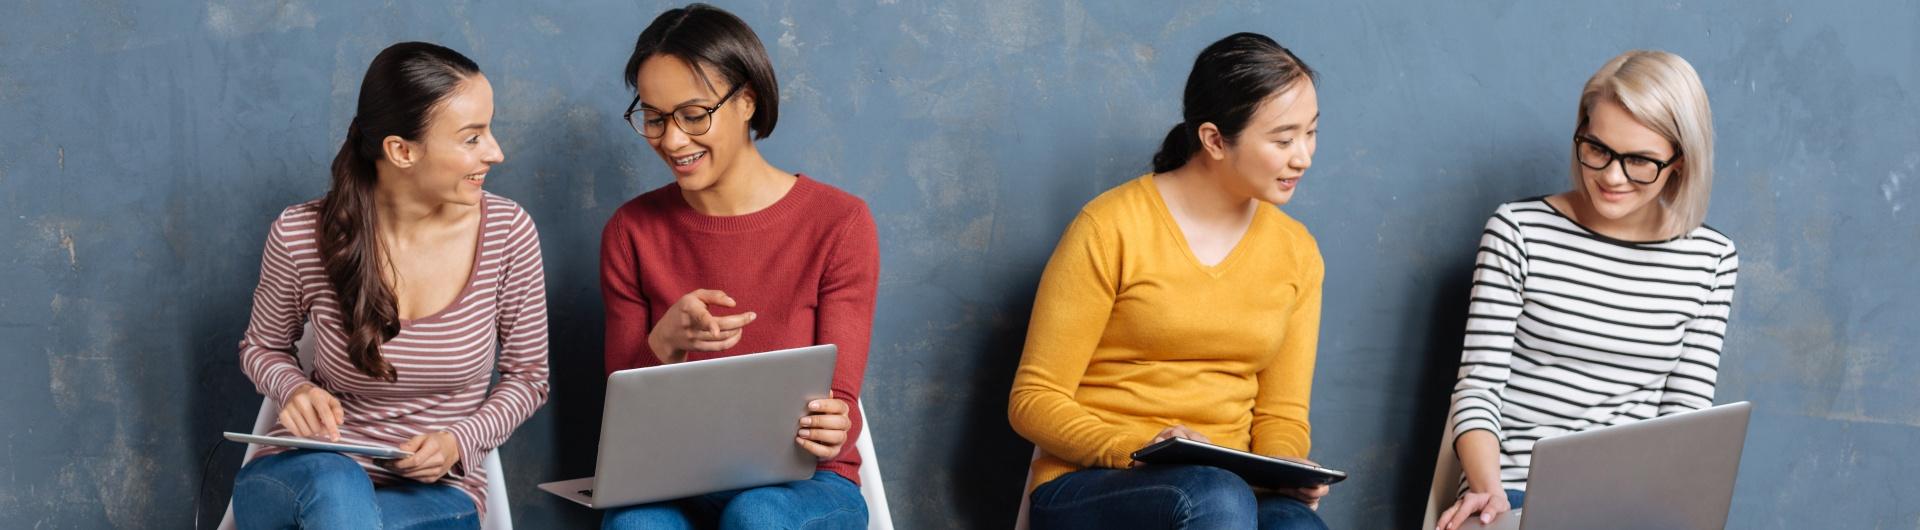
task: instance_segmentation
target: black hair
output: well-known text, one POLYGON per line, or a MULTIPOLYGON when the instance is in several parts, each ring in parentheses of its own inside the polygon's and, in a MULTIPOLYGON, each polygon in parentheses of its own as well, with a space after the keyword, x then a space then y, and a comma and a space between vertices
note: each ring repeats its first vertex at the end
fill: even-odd
POLYGON ((722 9, 702 3, 695 3, 682 8, 671 9, 658 16, 638 37, 632 54, 624 69, 624 80, 628 86, 637 89, 637 76, 644 62, 657 55, 673 56, 690 64, 701 77, 707 77, 709 68, 716 70, 731 87, 743 86, 752 93, 755 110, 748 123, 756 139, 769 137, 777 124, 779 96, 777 81, 768 55, 761 41, 742 19, 722 9))
POLYGON ((1172 128, 1152 160, 1152 170, 1157 173, 1172 171, 1184 165, 1201 147, 1197 132, 1199 125, 1211 122, 1230 143, 1246 125, 1262 102, 1302 81, 1311 82, 1317 74, 1289 50, 1270 38, 1257 33, 1243 32, 1228 36, 1207 46, 1197 57, 1187 80, 1183 97, 1183 121, 1172 128))
POLYGON ((331 187, 320 204, 318 246, 328 280, 336 295, 347 336, 345 351, 356 369, 372 378, 397 381, 397 372, 381 355, 378 348, 400 332, 396 295, 384 279, 385 254, 378 243, 374 192, 378 180, 374 162, 384 157, 383 139, 392 136, 417 140, 425 131, 433 111, 467 79, 481 74, 477 64, 452 49, 425 42, 401 42, 383 49, 368 67, 360 88, 355 115, 348 128, 345 140, 333 162, 331 187))

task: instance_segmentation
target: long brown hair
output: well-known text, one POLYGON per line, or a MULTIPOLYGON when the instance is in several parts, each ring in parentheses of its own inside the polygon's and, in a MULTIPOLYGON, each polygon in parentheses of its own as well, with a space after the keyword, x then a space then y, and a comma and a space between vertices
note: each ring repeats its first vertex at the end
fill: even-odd
POLYGON ((396 295, 383 274, 387 258, 379 243, 374 195, 377 182, 375 162, 384 156, 383 140, 391 135, 414 140, 424 132, 433 109, 464 80, 480 73, 478 66, 468 58, 448 48, 424 42, 405 42, 392 45, 376 55, 363 78, 355 115, 347 131, 346 138, 331 166, 331 187, 321 203, 318 244, 329 283, 335 292, 347 338, 345 350, 354 367, 365 375, 390 382, 397 381, 397 371, 380 355, 380 346, 400 333, 396 295))

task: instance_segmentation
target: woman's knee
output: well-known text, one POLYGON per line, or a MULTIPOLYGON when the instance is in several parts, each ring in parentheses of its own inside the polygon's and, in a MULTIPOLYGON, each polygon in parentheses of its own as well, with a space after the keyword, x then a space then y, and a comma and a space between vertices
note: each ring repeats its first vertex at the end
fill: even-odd
POLYGON ((1178 477, 1172 484, 1185 496, 1184 507, 1189 518, 1197 520, 1252 520, 1257 512, 1256 499, 1250 486, 1237 475, 1219 468, 1204 466, 1189 466, 1177 471, 1178 477))

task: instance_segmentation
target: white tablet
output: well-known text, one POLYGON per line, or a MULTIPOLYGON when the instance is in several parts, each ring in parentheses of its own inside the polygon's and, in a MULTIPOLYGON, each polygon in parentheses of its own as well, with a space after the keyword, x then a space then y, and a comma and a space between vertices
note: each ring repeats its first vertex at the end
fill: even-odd
POLYGON ((365 455, 381 459, 397 459, 409 457, 413 453, 392 447, 327 442, 302 438, 263 436, 231 432, 225 432, 225 438, 236 442, 323 451, 329 451, 365 455))

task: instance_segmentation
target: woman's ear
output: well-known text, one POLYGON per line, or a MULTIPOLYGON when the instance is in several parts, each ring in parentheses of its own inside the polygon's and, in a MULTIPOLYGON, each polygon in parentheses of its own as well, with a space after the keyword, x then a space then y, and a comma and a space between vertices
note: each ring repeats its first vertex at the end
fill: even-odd
POLYGON ((1195 128, 1201 148, 1214 160, 1224 160, 1227 149, 1227 141, 1216 125, 1210 122, 1206 122, 1195 128))
POLYGON ((750 123, 757 109, 757 97, 754 91, 748 88, 743 88, 734 98, 739 102, 737 106, 741 115, 741 123, 750 123))
POLYGON ((410 168, 416 160, 417 152, 409 141, 397 136, 388 136, 383 139, 381 144, 383 153, 388 162, 400 168, 410 168))

